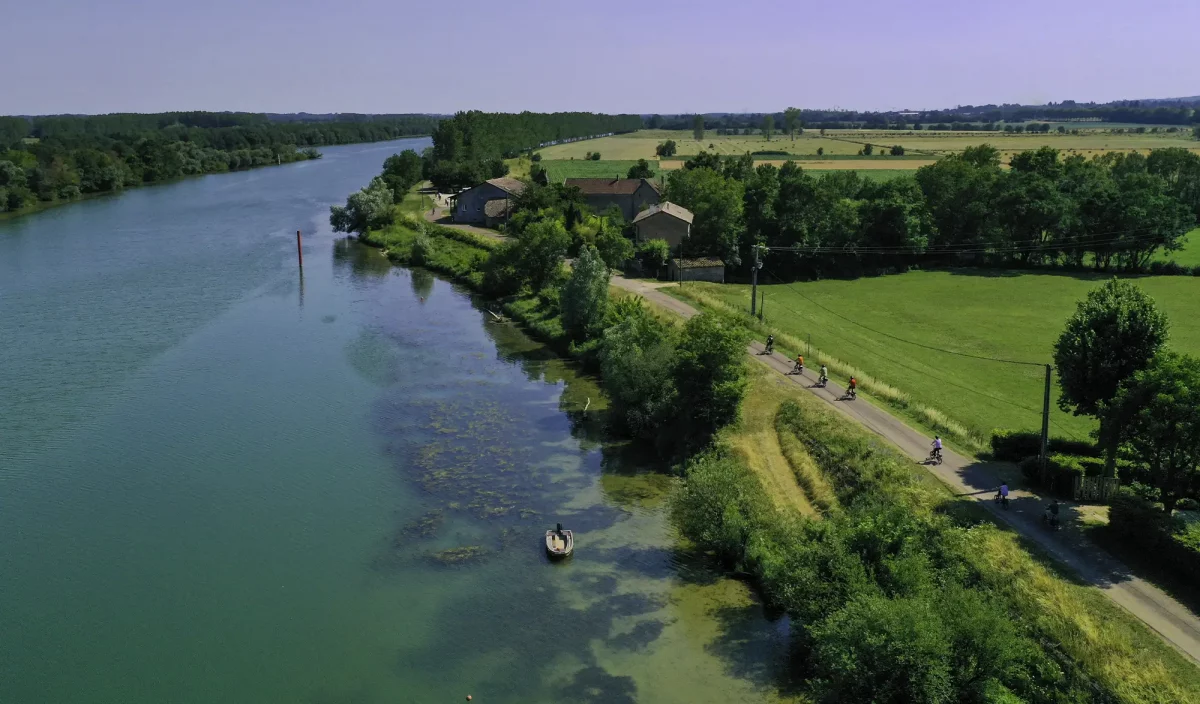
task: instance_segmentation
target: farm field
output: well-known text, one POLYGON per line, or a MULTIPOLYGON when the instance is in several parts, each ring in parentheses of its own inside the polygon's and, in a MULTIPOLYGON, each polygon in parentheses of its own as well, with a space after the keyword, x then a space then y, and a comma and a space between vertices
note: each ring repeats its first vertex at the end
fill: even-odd
MULTIPOLYGON (((816 348, 908 393, 913 400, 934 408, 983 435, 994 428, 1039 429, 1044 368, 995 363, 937 352, 886 336, 979 356, 1045 363, 1052 362, 1052 346, 1077 301, 1108 277, 1104 275, 1069 275, 967 270, 908 273, 849 281, 840 280, 759 286, 765 293, 765 318, 771 326, 807 340, 816 348)), ((1139 277, 1137 282, 1171 318, 1170 349, 1200 354, 1200 278, 1183 276, 1139 277)), ((693 284, 687 288, 744 309, 749 307, 749 285, 693 284)), ((1094 422, 1064 413, 1053 404, 1051 434, 1085 439, 1094 422)), ((809 366, 819 364, 818 358, 808 358, 809 366)))
MULTIPOLYGON (((1200 144, 1185 134, 1115 134, 1105 130, 1085 131, 1079 135, 1061 134, 1008 134, 1001 132, 966 132, 828 130, 824 138, 816 131, 808 130, 794 140, 784 135, 775 135, 769 142, 760 135, 719 135, 710 130, 699 143, 686 131, 643 130, 635 133, 548 147, 539 151, 545 160, 583 159, 587 152, 599 151, 608 159, 625 160, 656 159, 655 148, 660 142, 670 139, 676 140, 680 161, 703 150, 725 155, 736 155, 758 151, 777 151, 812 159, 822 159, 816 154, 819 148, 835 160, 854 159, 864 143, 889 146, 900 145, 907 151, 905 157, 873 157, 860 160, 866 163, 884 163, 889 168, 915 169, 932 159, 983 143, 990 143, 1001 151, 1005 159, 1017 152, 1047 146, 1089 157, 1109 151, 1147 151, 1154 148, 1181 147, 1200 152, 1200 144)), ((764 156, 763 161, 779 161, 781 157, 764 156)))
MULTIPOLYGON (((604 160, 594 161, 577 159, 573 160, 549 160, 543 159, 540 163, 542 167, 546 169, 549 180, 555 183, 560 182, 566 178, 595 178, 614 177, 625 178, 630 168, 637 164, 637 160, 604 160)), ((657 174, 659 170, 659 163, 657 159, 647 159, 653 173, 657 174)))

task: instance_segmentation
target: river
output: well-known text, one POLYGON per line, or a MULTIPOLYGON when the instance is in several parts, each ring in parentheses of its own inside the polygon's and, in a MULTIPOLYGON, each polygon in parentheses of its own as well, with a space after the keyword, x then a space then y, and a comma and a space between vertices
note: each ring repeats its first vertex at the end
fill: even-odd
POLYGON ((787 625, 767 618, 745 585, 720 577, 678 547, 664 510, 672 482, 635 451, 604 436, 604 397, 595 383, 509 325, 490 323, 472 295, 427 273, 392 267, 376 252, 333 235, 327 208, 370 180, 388 155, 428 140, 328 148, 322 160, 193 179, 72 205, 0 223, 0 703, 304 703, 487 702, 744 702, 780 700, 787 625), (539 549, 540 534, 559 520, 577 530, 577 555, 551 565, 539 549), (304 277, 297 272, 294 235, 304 230, 304 277))

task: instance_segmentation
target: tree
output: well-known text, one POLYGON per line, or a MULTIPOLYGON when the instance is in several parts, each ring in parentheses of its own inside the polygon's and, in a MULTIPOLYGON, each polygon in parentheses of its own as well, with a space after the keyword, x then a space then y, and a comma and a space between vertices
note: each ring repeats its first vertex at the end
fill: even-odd
POLYGON ((1199 125, 1193 128, 1193 138, 1197 140, 1200 140, 1200 125, 1199 125))
POLYGON ((774 116, 770 114, 764 116, 762 129, 767 141, 771 141, 770 140, 774 127, 774 116))
POLYGON ((602 339, 599 352, 603 383, 614 405, 613 417, 632 436, 645 439, 657 439, 663 435, 658 431, 664 421, 674 413, 675 393, 671 372, 675 357, 675 335, 672 329, 639 307, 628 312, 625 318, 607 329, 602 339))
POLYGON ((824 147, 818 147, 817 151, 817 155, 820 156, 822 156, 824 151, 823 148, 824 147))
POLYGON ((336 232, 363 234, 369 229, 377 229, 394 222, 394 196, 392 188, 380 177, 375 177, 368 186, 349 196, 345 206, 331 206, 330 224, 336 232))
POLYGON ((869 143, 863 146, 861 150, 861 154, 867 156, 872 155, 873 151, 873 145, 869 143))
POLYGON ((743 200, 743 187, 740 182, 728 178, 709 168, 696 168, 674 171, 669 179, 666 191, 666 199, 693 211, 694 217, 690 238, 686 244, 689 254, 721 257, 732 266, 740 265, 739 240, 742 230, 743 200))
POLYGON ((1200 487, 1200 358, 1165 352, 1155 357, 1148 367, 1137 372, 1122 384, 1109 409, 1112 419, 1107 425, 1108 432, 1116 432, 1138 461, 1147 466, 1154 485, 1160 490, 1164 511, 1170 515, 1179 499, 1194 494, 1200 487))
POLYGON ((694 440, 703 445, 718 430, 736 420, 747 383, 744 363, 745 353, 745 341, 743 331, 724 323, 713 314, 704 313, 687 320, 681 338, 672 375, 678 396, 676 414, 678 433, 690 446, 694 440))
POLYGON ((572 267, 572 273, 562 288, 560 296, 563 327, 573 340, 582 341, 600 331, 607 310, 608 300, 609 270, 596 247, 585 245, 581 250, 572 267))
POLYGON ((628 170, 627 178, 632 179, 648 179, 653 177, 653 171, 648 161, 644 159, 639 159, 637 163, 628 170))
POLYGON ((684 162, 684 170, 690 170, 704 168, 717 172, 722 171, 722 163, 719 155, 703 150, 701 150, 696 156, 684 162))
POLYGON ((527 226, 518 238, 516 254, 526 280, 534 292, 539 291, 554 279, 558 272, 571 242, 571 237, 559 219, 537 221, 527 226))
POLYGON ((693 134, 696 141, 703 141, 705 130, 705 123, 703 115, 696 115, 693 119, 693 134))
POLYGON ((599 152, 595 152, 591 154, 590 159, 594 161, 598 161, 601 159, 601 155, 599 152))
POLYGON ((670 255, 670 247, 664 239, 651 239, 641 243, 637 250, 637 255, 644 269, 650 272, 658 272, 667 265, 670 255))
POLYGON ((1101 422, 1100 436, 1104 442, 1106 454, 1105 476, 1114 477, 1119 434, 1108 427, 1113 417, 1105 411, 1124 381, 1148 366, 1168 337, 1168 322, 1166 316, 1158 310, 1152 299, 1137 287, 1115 278, 1090 292, 1078 305, 1055 346, 1054 358, 1060 390, 1059 407, 1074 414, 1094 416, 1101 422))
POLYGON ((890 154, 893 156, 902 156, 905 154, 905 150, 903 146, 899 145, 895 145, 890 148, 890 154))
POLYGON ((405 150, 399 154, 392 155, 385 160, 381 176, 388 185, 392 188, 395 201, 400 202, 411 188, 422 180, 423 164, 421 157, 414 150, 405 150))
POLYGON ((596 240, 596 247, 604 261, 610 269, 621 269, 627 261, 634 256, 634 247, 628 238, 624 236, 620 229, 611 225, 605 225, 598 234, 596 240))
POLYGON ((784 112, 784 118, 785 128, 793 141, 795 138, 795 131, 799 122, 801 112, 798 108, 792 107, 788 107, 784 112))
POLYGON ((656 150, 656 155, 662 157, 670 157, 676 155, 677 147, 675 140, 668 140, 657 145, 656 150))

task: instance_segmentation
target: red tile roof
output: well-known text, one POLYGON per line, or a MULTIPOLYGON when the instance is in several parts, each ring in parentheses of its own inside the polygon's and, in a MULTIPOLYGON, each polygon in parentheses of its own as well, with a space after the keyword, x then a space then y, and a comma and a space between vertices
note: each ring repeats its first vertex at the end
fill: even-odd
POLYGON ((644 182, 656 191, 658 190, 654 183, 647 179, 618 179, 596 178, 567 178, 564 185, 578 187, 584 195, 632 195, 644 182))

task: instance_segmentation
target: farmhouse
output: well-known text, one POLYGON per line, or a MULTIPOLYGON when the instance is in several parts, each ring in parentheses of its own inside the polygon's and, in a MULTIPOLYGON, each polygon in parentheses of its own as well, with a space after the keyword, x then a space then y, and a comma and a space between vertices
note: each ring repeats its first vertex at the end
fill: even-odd
POLYGON ((676 247, 689 235, 694 213, 684 208, 668 201, 650 207, 640 212, 633 220, 638 243, 653 239, 663 239, 672 247, 676 247))
MULTIPOLYGON (((683 280, 694 281, 706 281, 718 283, 724 283, 724 271, 725 265, 723 260, 715 258, 699 258, 697 259, 682 259, 683 280)), ((668 279, 674 281, 680 280, 680 258, 668 260, 668 279)))
POLYGON ((492 179, 459 193, 455 199, 453 221, 460 223, 468 223, 492 226, 506 216, 511 199, 523 192, 526 184, 514 178, 503 177, 492 179))
POLYGON ((613 205, 618 205, 626 220, 632 220, 637 213, 648 206, 657 204, 660 200, 660 192, 651 180, 644 179, 566 178, 565 185, 579 188, 588 206, 598 213, 606 210, 613 205))

